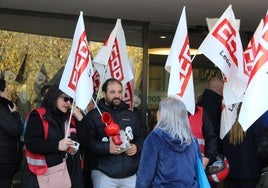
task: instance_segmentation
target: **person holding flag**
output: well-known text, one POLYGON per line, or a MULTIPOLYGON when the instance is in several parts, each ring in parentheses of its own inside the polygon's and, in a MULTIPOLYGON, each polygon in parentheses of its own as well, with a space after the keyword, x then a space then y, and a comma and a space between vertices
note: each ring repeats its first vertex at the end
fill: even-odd
MULTIPOLYGON (((27 159, 23 167, 22 175, 21 188, 37 188, 42 187, 41 178, 47 176, 47 172, 65 161, 69 172, 62 177, 65 184, 58 185, 56 184, 61 181, 61 179, 51 180, 55 174, 50 177, 48 182, 55 184, 60 188, 72 187, 73 188, 80 188, 84 187, 80 162, 80 153, 74 145, 78 143, 78 138, 76 134, 76 125, 81 122, 77 115, 77 120, 73 119, 69 120, 70 107, 73 101, 69 96, 61 91, 58 87, 58 85, 52 85, 45 96, 41 107, 33 110, 32 111, 29 116, 24 138, 26 147, 29 152, 25 152, 26 158, 27 159), (37 161, 32 154, 37 154, 42 156, 46 165, 41 165, 39 160, 37 161), (71 122, 69 132, 67 130, 67 125, 70 120, 71 122)), ((49 187, 49 184, 44 186, 49 187)))
POLYGON ((95 109, 91 110, 83 119, 83 123, 88 125, 88 132, 83 133, 89 140, 89 144, 88 148, 90 153, 89 159, 91 171, 91 175, 94 188, 117 188, 121 187, 128 188, 134 188, 136 180, 136 173, 139 164, 142 147, 146 134, 146 127, 141 124, 137 114, 129 110, 127 104, 122 101, 123 97, 123 88, 122 84, 119 80, 112 78, 105 80, 102 86, 102 93, 104 97, 100 99, 95 109), (116 130, 120 132, 120 140, 124 134, 129 143, 129 147, 125 147, 107 134, 109 132, 106 129, 110 123, 117 126, 120 127, 116 130), (103 114, 109 113, 111 118, 109 122, 103 121, 103 114))
MULTIPOLYGON (((92 75, 93 73, 90 54, 86 35, 83 17, 83 12, 80 12, 73 39, 72 47, 61 78, 59 85, 51 86, 45 96, 41 110, 39 109, 33 110, 29 117, 28 125, 25 134, 25 142, 29 155, 26 156, 28 165, 26 165, 23 175, 22 187, 42 187, 42 180, 47 172, 46 165, 51 171, 50 167, 55 168, 62 164, 67 163, 68 170, 66 174, 59 176, 65 181, 56 180, 44 181, 45 187, 51 187, 51 185, 46 185, 50 182, 54 184, 58 183, 57 188, 64 187, 80 188, 84 187, 82 175, 78 138, 76 128, 76 123, 78 127, 83 117, 81 113, 73 112, 76 106, 83 110, 84 110, 90 101, 93 91, 92 75), (33 154, 40 154, 46 167, 40 167, 38 163, 31 164, 36 161, 36 158, 31 158, 33 154), (76 120, 72 119, 74 115, 76 120)), ((49 178, 53 179, 53 175, 49 178)))

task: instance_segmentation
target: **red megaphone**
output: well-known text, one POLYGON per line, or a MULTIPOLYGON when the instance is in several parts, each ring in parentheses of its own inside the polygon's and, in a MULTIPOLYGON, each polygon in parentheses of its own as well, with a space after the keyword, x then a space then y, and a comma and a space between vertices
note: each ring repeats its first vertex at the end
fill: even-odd
POLYGON ((106 128, 105 126, 104 131, 107 136, 111 136, 113 141, 116 145, 121 145, 122 143, 120 136, 119 130, 120 132, 120 126, 112 120, 110 113, 106 112, 105 111, 102 115, 101 119, 104 124, 106 124, 106 128))

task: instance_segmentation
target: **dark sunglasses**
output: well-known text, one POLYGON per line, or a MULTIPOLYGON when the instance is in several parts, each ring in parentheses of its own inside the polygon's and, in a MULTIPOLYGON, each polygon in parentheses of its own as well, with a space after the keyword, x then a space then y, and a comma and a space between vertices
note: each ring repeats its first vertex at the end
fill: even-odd
POLYGON ((70 103, 73 103, 73 99, 69 97, 62 97, 64 102, 66 102, 70 101, 70 103))

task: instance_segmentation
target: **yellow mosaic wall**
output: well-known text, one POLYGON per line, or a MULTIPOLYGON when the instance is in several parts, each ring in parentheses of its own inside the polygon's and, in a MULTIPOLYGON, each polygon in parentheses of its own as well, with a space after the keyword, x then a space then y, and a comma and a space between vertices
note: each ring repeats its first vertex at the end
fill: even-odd
MULTIPOLYGON (((0 30, 0 68, 1 74, 5 74, 5 78, 8 83, 10 99, 16 102, 22 115, 24 115, 28 110, 36 105, 36 99, 42 85, 50 84, 59 70, 64 66, 68 57, 72 43, 72 39, 38 35, 23 33, 6 31, 0 30), (36 84, 36 79, 40 70, 42 65, 46 68, 47 80, 42 80, 42 84, 36 84), (19 70, 23 72, 21 81, 16 80, 19 70), (24 71, 22 71, 22 65, 24 61, 26 65, 24 71)), ((142 48, 139 47, 127 46, 128 57, 133 59, 135 74, 135 86, 136 90, 139 90, 141 81, 142 63, 142 48)), ((89 42, 89 46, 92 58, 97 54, 102 44, 97 42, 89 42)))

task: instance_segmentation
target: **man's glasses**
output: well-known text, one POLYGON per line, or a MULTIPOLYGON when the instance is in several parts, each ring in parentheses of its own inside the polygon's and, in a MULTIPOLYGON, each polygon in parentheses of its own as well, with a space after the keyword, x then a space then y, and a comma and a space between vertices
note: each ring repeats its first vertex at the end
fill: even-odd
POLYGON ((60 96, 62 97, 64 102, 66 102, 70 101, 70 103, 73 103, 73 99, 69 97, 64 96, 66 97, 60 96))

